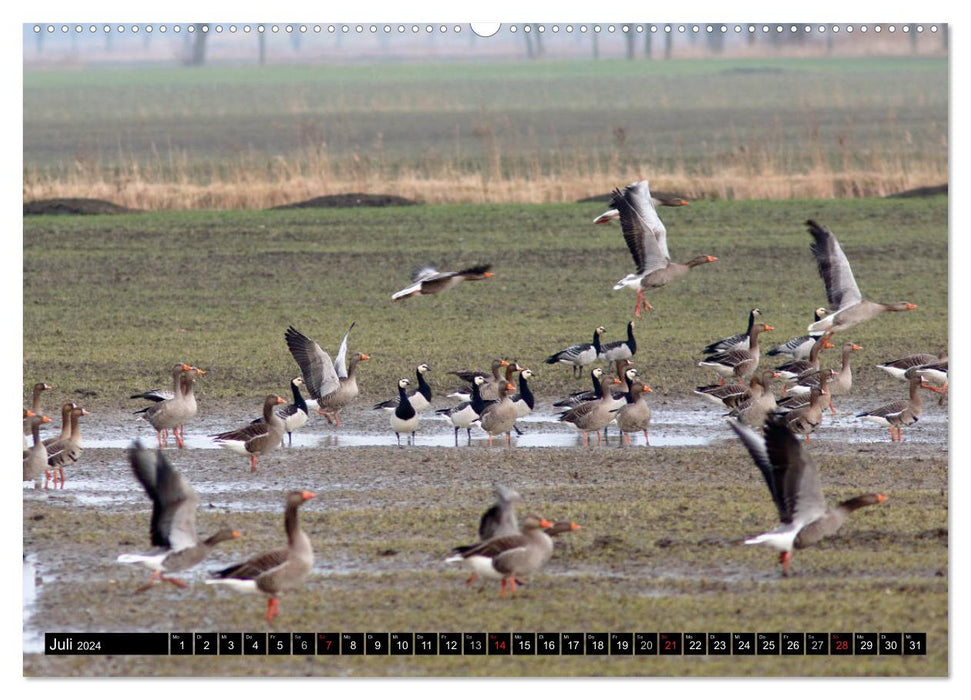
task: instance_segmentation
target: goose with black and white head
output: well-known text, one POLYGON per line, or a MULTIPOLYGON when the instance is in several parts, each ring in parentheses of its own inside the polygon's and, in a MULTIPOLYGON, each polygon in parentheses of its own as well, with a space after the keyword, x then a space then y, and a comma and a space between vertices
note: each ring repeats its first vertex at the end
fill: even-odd
POLYGON ((413 406, 407 392, 410 382, 407 378, 400 378, 398 382, 398 403, 390 417, 390 425, 396 436, 398 446, 401 446, 400 437, 401 433, 410 434, 410 442, 414 445, 414 440, 419 421, 417 412, 413 406))

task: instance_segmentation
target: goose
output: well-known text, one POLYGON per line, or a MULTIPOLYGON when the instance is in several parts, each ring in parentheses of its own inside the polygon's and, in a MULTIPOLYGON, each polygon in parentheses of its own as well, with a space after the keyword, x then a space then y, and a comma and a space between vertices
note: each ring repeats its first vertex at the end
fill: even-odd
MULTIPOLYGON (((418 384, 417 388, 408 392, 408 397, 411 404, 415 411, 420 412, 424 410, 430 406, 432 397, 432 391, 430 386, 425 378, 425 374, 430 371, 430 367, 425 363, 420 363, 416 369, 416 376, 418 384)), ((373 410, 379 410, 393 411, 399 404, 399 399, 396 397, 374 405, 373 410)))
POLYGON ((863 507, 885 502, 886 496, 875 493, 861 495, 844 501, 833 507, 827 507, 816 466, 809 453, 779 418, 766 423, 763 437, 747 427, 736 422, 729 422, 729 426, 738 436, 763 475, 779 515, 780 526, 770 531, 745 540, 745 544, 760 544, 779 551, 783 577, 789 576, 789 567, 793 550, 805 548, 837 532, 851 513, 863 507))
POLYGON ((410 382, 407 378, 398 379, 398 389, 399 393, 398 402, 390 417, 391 428, 395 433, 398 446, 401 447, 400 438, 400 433, 411 433, 410 442, 414 444, 415 433, 418 426, 418 414, 412 404, 407 391, 410 382))
POLYGON ((897 400, 871 410, 857 413, 856 416, 884 425, 889 426, 891 441, 902 442, 901 432, 903 427, 912 425, 918 421, 922 412, 922 400, 919 393, 923 378, 915 372, 909 379, 909 400, 897 400))
POLYGON ((822 350, 835 347, 830 341, 832 334, 827 332, 820 335, 815 341, 807 359, 801 360, 792 360, 777 366, 775 370, 784 383, 784 390, 791 384, 795 383, 799 378, 809 373, 819 370, 820 366, 819 354, 822 350))
POLYGON ((32 391, 32 395, 31 408, 28 410, 34 415, 29 417, 25 415, 23 423, 23 435, 27 436, 32 434, 34 421, 30 420, 35 416, 40 416, 44 414, 41 405, 41 396, 44 391, 51 390, 53 387, 47 383, 41 382, 34 385, 32 391))
POLYGON ((515 390, 515 386, 507 382, 499 387, 499 401, 485 406, 479 418, 480 427, 488 433, 488 445, 492 445, 493 436, 505 433, 507 446, 511 444, 511 432, 518 417, 517 409, 509 394, 515 390))
POLYGON ((269 623, 279 612, 279 597, 281 593, 299 588, 312 569, 314 559, 311 541, 298 522, 298 509, 309 500, 315 498, 314 492, 294 490, 287 495, 284 524, 289 546, 258 555, 242 563, 214 572, 212 578, 204 582, 210 585, 225 585, 239 592, 263 593, 268 596, 266 618, 269 623))
POLYGON ((440 272, 432 266, 422 266, 415 269, 412 274, 412 284, 392 295, 392 300, 397 301, 415 296, 436 294, 448 290, 463 281, 475 281, 493 277, 490 264, 474 266, 457 272, 440 272))
POLYGON ((553 552, 553 541, 544 529, 553 527, 552 523, 537 515, 532 514, 524 518, 521 533, 493 537, 460 552, 456 552, 447 558, 447 562, 464 561, 471 566, 476 574, 485 578, 501 580, 500 597, 504 597, 508 585, 511 594, 515 594, 517 579, 535 572, 549 560, 553 552))
MULTIPOLYGON (((823 331, 814 331, 814 332, 791 339, 768 351, 767 356, 773 356, 784 355, 796 360, 807 359, 816 340, 823 331)), ((814 322, 819 321, 830 312, 821 306, 814 311, 814 322)))
POLYGON ((40 437, 40 430, 43 425, 51 422, 50 418, 43 415, 35 414, 30 410, 26 410, 26 419, 29 423, 33 440, 32 445, 23 450, 23 481, 32 481, 39 480, 40 475, 44 473, 48 466, 48 456, 47 449, 40 437))
MULTIPOLYGON (((523 500, 518 492, 502 485, 497 485, 495 489, 496 502, 481 516, 478 531, 479 543, 471 545, 463 545, 453 548, 451 555, 460 554, 475 547, 479 544, 495 537, 512 536, 519 534, 520 530, 515 512, 515 505, 523 500)), ((473 572, 467 581, 466 585, 473 583, 479 576, 473 566, 473 572)))
POLYGON ((916 367, 928 365, 942 361, 946 361, 949 357, 946 349, 937 355, 926 353, 911 354, 897 359, 884 362, 876 365, 878 368, 882 369, 894 377, 901 380, 907 379, 906 374, 908 370, 916 367))
POLYGON ((122 554, 117 557, 118 563, 139 564, 153 571, 149 581, 134 592, 143 593, 162 580, 182 588, 188 588, 186 581, 165 575, 187 570, 204 560, 217 544, 240 537, 240 533, 230 528, 223 528, 207 539, 201 541, 196 530, 196 513, 200 499, 188 481, 172 465, 161 450, 151 452, 136 441, 129 449, 129 460, 134 474, 153 504, 150 525, 151 544, 159 549, 149 554, 122 554))
POLYGON ((583 367, 590 365, 600 357, 602 350, 600 339, 605 330, 604 326, 599 326, 594 330, 592 342, 574 344, 555 353, 546 358, 545 363, 550 365, 560 363, 572 365, 574 376, 578 376, 583 367))
POLYGON ((283 420, 276 414, 275 408, 287 402, 281 397, 270 394, 265 397, 263 408, 263 420, 259 423, 250 423, 243 428, 222 433, 212 436, 213 441, 220 446, 241 454, 250 456, 251 472, 257 472, 257 457, 264 455, 278 447, 282 442, 282 436, 285 429, 283 420))
POLYGON ((639 381, 632 383, 630 391, 630 400, 616 412, 616 422, 626 444, 630 445, 630 432, 643 432, 645 439, 645 444, 650 445, 648 431, 651 418, 651 411, 645 399, 645 394, 651 392, 652 388, 639 381))
MULTIPOLYGON (((274 409, 275 414, 283 421, 285 431, 288 437, 288 446, 292 446, 292 432, 306 425, 309 415, 307 403, 300 391, 299 387, 306 384, 301 376, 291 379, 290 385, 293 396, 293 402, 274 409)), ((261 416, 251 422, 255 424, 264 422, 261 416)))
POLYGON ((69 439, 71 432, 71 412, 78 404, 68 401, 63 404, 61 410, 61 429, 58 436, 44 439, 43 443, 48 449, 54 444, 69 439))
MULTIPOLYGON (((668 206, 673 207, 684 206, 688 206, 689 202, 680 196, 664 192, 655 191, 651 193, 651 200, 654 206, 668 206)), ((593 224, 605 224, 620 218, 619 210, 614 208, 608 210, 601 214, 593 220, 593 224)))
POLYGON ((778 376, 774 371, 766 370, 759 376, 752 376, 749 397, 734 400, 728 415, 736 418, 744 424, 757 429, 761 429, 768 415, 777 410, 777 405, 771 382, 778 376))
POLYGON ((156 430, 159 448, 168 444, 168 431, 172 429, 178 448, 184 447, 184 442, 177 429, 181 425, 190 417, 191 406, 182 390, 182 375, 195 369, 184 362, 177 362, 172 366, 173 388, 171 394, 163 394, 156 390, 133 395, 129 398, 147 398, 155 403, 136 412, 156 430))
POLYGON ((811 249, 816 259, 819 274, 824 283, 830 308, 836 311, 809 326, 808 331, 829 331, 833 333, 845 331, 886 311, 898 312, 916 309, 917 305, 907 301, 885 304, 870 301, 863 298, 855 280, 851 267, 838 241, 829 230, 809 219, 806 223, 814 240, 811 249))
POLYGON ((763 332, 775 330, 773 326, 762 323, 753 324, 749 337, 749 349, 737 349, 715 354, 699 362, 697 366, 706 367, 714 370, 720 379, 720 383, 724 383, 725 378, 734 376, 739 379, 743 379, 752 375, 757 368, 760 360, 759 335, 763 332))
POLYGON ((473 380, 470 400, 464 401, 456 406, 437 410, 436 413, 449 419, 455 430, 455 444, 458 445, 458 433, 461 428, 466 428, 469 444, 471 444, 471 427, 479 418, 486 404, 482 399, 478 389, 485 381, 485 377, 479 376, 473 380))
POLYGON ((626 340, 613 341, 602 345, 599 358, 597 358, 607 362, 611 365, 615 365, 618 361, 629 360, 636 354, 637 347, 636 340, 633 333, 635 322, 632 320, 627 323, 627 336, 626 340))
POLYGON ((943 405, 947 396, 948 384, 948 360, 947 358, 909 369, 906 374, 908 381, 913 374, 920 377, 924 380, 920 387, 942 394, 938 405, 943 405))
POLYGON ((818 428, 822 421, 824 402, 828 397, 828 391, 823 387, 818 386, 811 389, 809 404, 791 410, 783 415, 783 419, 786 426, 793 434, 803 435, 805 440, 809 441, 811 434, 818 428))
MULTIPOLYGON (((583 403, 599 399, 601 395, 600 388, 600 379, 602 375, 592 370, 590 375, 593 389, 589 390, 578 391, 571 394, 566 398, 553 403, 554 408, 574 408, 583 403)), ((630 366, 630 361, 621 361, 617 366, 616 372, 617 380, 610 383, 615 384, 623 384, 625 388, 618 391, 610 391, 614 401, 613 408, 618 408, 626 403, 630 385, 638 374, 637 370, 630 366)))
MULTIPOLYGON (((510 381, 511 373, 515 371, 515 366, 511 366, 507 360, 496 358, 491 365, 491 374, 475 370, 452 371, 448 373, 458 377, 468 385, 471 385, 476 376, 481 376, 486 380, 480 387, 480 396, 487 401, 497 399, 499 394, 499 388, 510 381), (507 367, 505 377, 499 372, 502 367, 507 367)), ((448 395, 468 401, 471 395, 464 390, 460 390, 448 395)))
POLYGON ((534 376, 533 372, 527 368, 521 368, 519 375, 519 391, 511 396, 511 399, 516 408, 517 418, 522 418, 532 412, 535 405, 535 398, 528 384, 528 380, 534 376))
POLYGON ((90 415, 90 412, 83 408, 75 405, 72 409, 70 415, 70 433, 64 441, 56 441, 46 446, 48 457, 47 463, 51 470, 45 472, 45 489, 52 474, 55 489, 60 478, 61 489, 64 485, 64 476, 63 467, 77 462, 82 454, 82 438, 79 420, 82 416, 90 415))
POLYGON ((604 374, 602 369, 598 367, 592 371, 599 381, 599 398, 582 403, 575 407, 560 414, 559 419, 560 421, 569 423, 582 433, 584 446, 588 445, 588 433, 592 431, 597 433, 598 445, 602 444, 600 432, 615 418, 615 411, 614 398, 607 387, 607 383, 620 381, 604 374))
POLYGON ((812 385, 807 393, 790 393, 790 395, 779 399, 776 403, 776 413, 787 413, 793 410, 808 406, 810 402, 810 396, 812 388, 818 388, 824 391, 822 393, 827 394, 830 390, 830 379, 835 377, 835 372, 830 369, 812 373, 812 385))
POLYGON ((370 356, 364 353, 355 353, 350 362, 350 368, 346 364, 348 336, 357 322, 352 322, 342 339, 337 355, 334 360, 314 341, 291 326, 285 331, 285 338, 288 348, 301 371, 307 390, 312 400, 317 403, 317 412, 340 427, 339 411, 360 393, 356 381, 356 367, 359 362, 369 360, 370 356))
POLYGON ((761 315, 761 310, 757 308, 752 308, 749 314, 747 328, 745 332, 736 334, 713 342, 706 346, 702 351, 702 355, 710 355, 737 349, 746 351, 749 347, 749 336, 756 321, 761 315))
POLYGON ((638 290, 634 311, 635 317, 640 317, 642 308, 651 309, 651 305, 644 297, 644 291, 659 288, 685 275, 692 269, 703 264, 714 262, 718 259, 711 255, 700 255, 683 264, 671 262, 666 241, 666 230, 651 201, 648 180, 626 186, 624 192, 615 189, 611 202, 611 207, 618 209, 623 235, 637 269, 636 273, 630 274, 613 286, 615 291, 626 287, 638 290))
MULTIPOLYGON (((852 387, 852 373, 850 359, 853 352, 862 351, 862 347, 851 342, 844 342, 841 351, 841 367, 830 380, 827 387, 829 397, 828 406, 832 413, 836 413, 832 399, 836 396, 843 396, 848 394, 852 387)), ((803 394, 808 394, 813 386, 819 385, 822 372, 818 371, 813 371, 800 376, 794 386, 790 388, 790 393, 798 395, 803 394)))

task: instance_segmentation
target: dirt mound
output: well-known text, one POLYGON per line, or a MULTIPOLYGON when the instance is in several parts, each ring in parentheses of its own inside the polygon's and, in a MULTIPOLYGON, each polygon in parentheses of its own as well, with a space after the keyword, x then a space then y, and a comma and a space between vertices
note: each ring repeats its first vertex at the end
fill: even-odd
POLYGON ((935 186, 920 187, 889 195, 890 198, 918 197, 933 196, 943 194, 948 194, 948 183, 935 186))
POLYGON ((54 199, 37 200, 23 203, 23 215, 58 214, 110 214, 131 213, 139 210, 131 209, 104 200, 80 198, 56 198, 54 199))
POLYGON ((337 207, 349 207, 370 206, 374 207, 416 205, 420 202, 395 195, 358 193, 347 193, 317 197, 306 201, 271 207, 275 209, 318 208, 337 207))

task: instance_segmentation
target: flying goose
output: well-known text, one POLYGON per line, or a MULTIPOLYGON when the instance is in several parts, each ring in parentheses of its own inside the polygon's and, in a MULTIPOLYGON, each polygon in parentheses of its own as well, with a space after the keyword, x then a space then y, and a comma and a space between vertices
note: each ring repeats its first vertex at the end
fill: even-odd
POLYGON ((747 427, 736 422, 729 422, 729 426, 739 437, 764 477, 777 510, 781 524, 773 530, 746 540, 745 544, 761 544, 778 551, 783 575, 787 577, 793 549, 802 549, 836 533, 851 513, 859 508, 884 502, 887 496, 873 493, 862 495, 842 502, 834 507, 827 507, 816 466, 808 451, 779 418, 766 422, 763 437, 747 427))
POLYGON ((634 311, 635 317, 640 317, 642 308, 648 309, 652 308, 644 296, 644 291, 659 288, 685 275, 694 267, 716 261, 717 257, 710 255, 700 255, 684 264, 671 261, 666 240, 666 229, 661 221, 651 200, 648 181, 644 180, 627 186, 623 192, 615 189, 611 202, 611 207, 618 209, 623 235, 636 266, 636 273, 629 274, 614 286, 615 291, 626 287, 638 290, 634 311))
POLYGON ((810 332, 819 331, 842 332, 871 319, 886 311, 908 311, 918 307, 914 304, 907 301, 885 304, 870 301, 863 298, 855 280, 851 267, 840 245, 832 233, 812 220, 807 220, 807 225, 814 240, 811 249, 816 259, 819 274, 825 286, 829 307, 836 311, 807 327, 810 332))
MULTIPOLYGON (((651 200, 655 207, 660 206, 667 206, 671 207, 688 206, 689 202, 680 196, 665 192, 655 191, 651 193, 651 200)), ((593 220, 593 224, 605 224, 620 218, 620 214, 618 210, 614 208, 606 211, 601 214, 593 220)))
POLYGON ((392 299, 396 301, 414 296, 436 294, 448 290, 463 281, 473 281, 485 279, 493 276, 490 264, 474 266, 457 272, 440 272, 432 266, 422 266, 415 269, 412 274, 412 284, 392 295, 392 299))

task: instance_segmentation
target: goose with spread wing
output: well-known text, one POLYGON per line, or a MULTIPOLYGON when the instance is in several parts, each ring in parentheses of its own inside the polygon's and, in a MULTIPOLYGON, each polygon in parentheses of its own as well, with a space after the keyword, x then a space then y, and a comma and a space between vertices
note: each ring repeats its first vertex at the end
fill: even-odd
POLYGON ((440 272, 435 268, 429 265, 418 267, 412 273, 412 284, 392 295, 392 299, 396 301, 414 296, 438 294, 445 291, 464 281, 476 281, 492 277, 491 265, 485 264, 471 267, 460 271, 440 272))

